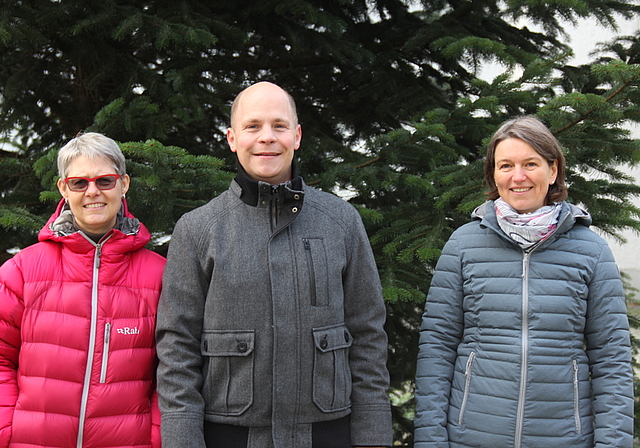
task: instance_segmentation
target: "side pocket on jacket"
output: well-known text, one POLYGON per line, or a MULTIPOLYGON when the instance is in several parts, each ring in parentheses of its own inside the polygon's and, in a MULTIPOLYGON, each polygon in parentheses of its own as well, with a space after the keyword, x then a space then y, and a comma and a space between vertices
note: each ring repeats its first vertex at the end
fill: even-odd
POLYGON ((106 377, 107 373, 110 348, 111 323, 109 321, 105 324, 103 340, 104 338, 103 348, 102 363, 100 377, 100 383, 106 383, 106 377))
POLYGON ((352 337, 345 325, 341 324, 313 329, 313 335, 315 348, 313 372, 313 401, 322 412, 335 412, 347 409, 352 405, 350 400, 352 387, 349 360, 349 348, 352 343, 352 337))
POLYGON ((459 414, 458 425, 462 427, 464 414, 466 407, 469 394, 469 390, 472 377, 473 365, 475 360, 476 354, 475 352, 471 352, 468 359, 466 364, 465 375, 465 381, 464 392, 459 414))
POLYGON ((579 370, 578 361, 575 359, 572 360, 573 378, 573 386, 574 396, 573 401, 574 409, 575 427, 578 434, 582 434, 582 429, 579 406, 580 405, 579 386, 579 370))
POLYGON ((205 331, 202 336, 201 351, 205 361, 204 376, 204 381, 202 393, 206 403, 205 412, 219 415, 232 416, 242 415, 253 403, 254 350, 255 333, 252 329, 245 331, 205 331))

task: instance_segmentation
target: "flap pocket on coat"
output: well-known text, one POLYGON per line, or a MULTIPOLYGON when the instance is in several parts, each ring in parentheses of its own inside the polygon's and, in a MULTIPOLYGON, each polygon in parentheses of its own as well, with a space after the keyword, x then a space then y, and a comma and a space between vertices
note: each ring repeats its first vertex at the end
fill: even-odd
POLYGON ((350 347, 352 342, 351 336, 346 326, 341 324, 334 326, 324 327, 313 329, 314 342, 317 349, 324 353, 334 350, 343 349, 350 347))
POLYGON ((205 360, 203 371, 204 382, 202 392, 205 402, 205 413, 226 416, 238 416, 245 412, 253 403, 254 375, 254 358, 255 332, 251 330, 232 330, 226 331, 219 330, 215 331, 205 331, 201 338, 201 352, 205 360))
POLYGON ((243 331, 239 330, 231 331, 207 331, 203 333, 201 344, 201 354, 204 356, 248 356, 254 351, 254 343, 255 333, 251 330, 243 331))
POLYGON ((351 375, 349 363, 349 348, 352 343, 351 334, 343 324, 313 329, 313 335, 315 348, 313 378, 313 398, 316 405, 322 412, 336 412, 350 408, 351 384, 351 375))

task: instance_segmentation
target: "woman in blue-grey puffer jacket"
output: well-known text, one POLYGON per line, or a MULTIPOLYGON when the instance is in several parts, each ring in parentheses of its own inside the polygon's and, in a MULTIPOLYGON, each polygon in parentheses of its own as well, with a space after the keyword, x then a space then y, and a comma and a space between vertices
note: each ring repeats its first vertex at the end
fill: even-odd
POLYGON ((633 443, 633 386, 628 323, 622 284, 611 252, 605 241, 588 228, 592 220, 586 212, 563 201, 568 196, 564 180, 565 161, 558 142, 544 124, 534 117, 519 117, 503 124, 489 144, 484 176, 490 187, 489 201, 474 211, 473 221, 459 228, 448 241, 438 262, 425 307, 420 338, 416 385, 415 448, 447 448, 470 447, 498 448, 571 447, 590 448, 631 448, 633 443))

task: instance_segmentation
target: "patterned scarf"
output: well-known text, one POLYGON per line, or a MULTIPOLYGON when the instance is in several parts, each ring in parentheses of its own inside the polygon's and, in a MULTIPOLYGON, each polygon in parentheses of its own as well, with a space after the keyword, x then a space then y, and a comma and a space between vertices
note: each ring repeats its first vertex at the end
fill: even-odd
POLYGON ((502 199, 498 198, 495 202, 497 220, 500 227, 504 232, 524 249, 527 249, 548 238, 556 229, 561 207, 561 203, 555 203, 552 205, 544 206, 534 212, 521 214, 516 211, 502 199))

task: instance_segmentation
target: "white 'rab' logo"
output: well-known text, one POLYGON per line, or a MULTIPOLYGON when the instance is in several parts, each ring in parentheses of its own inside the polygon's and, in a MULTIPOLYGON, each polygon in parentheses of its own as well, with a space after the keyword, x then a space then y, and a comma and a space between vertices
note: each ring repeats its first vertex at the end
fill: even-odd
POLYGON ((140 332, 140 330, 136 327, 131 328, 129 327, 126 327, 122 328, 118 328, 117 331, 118 334, 132 335, 141 333, 140 332))

